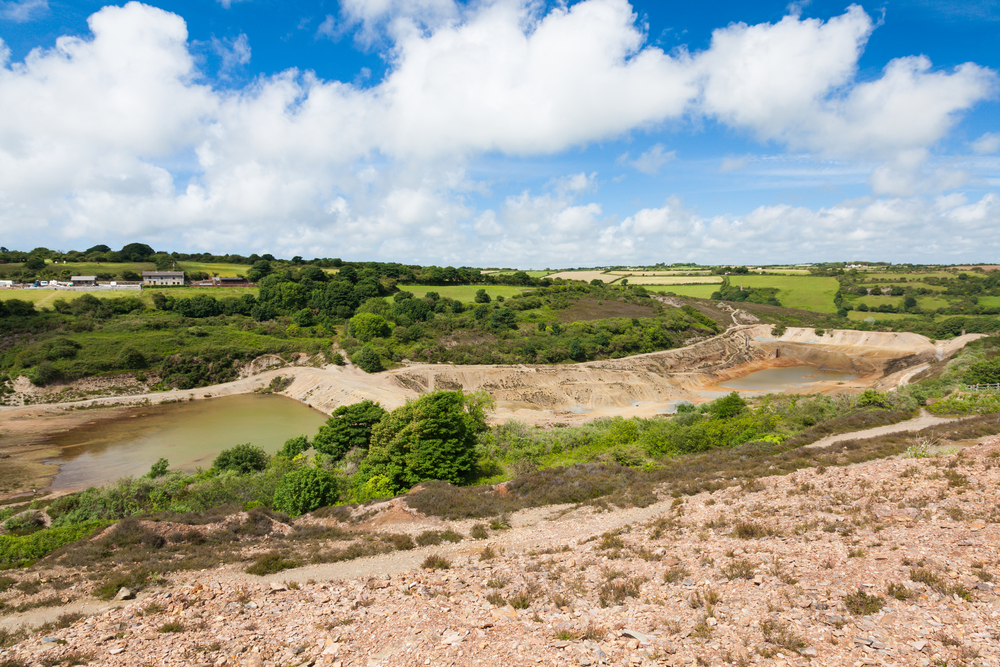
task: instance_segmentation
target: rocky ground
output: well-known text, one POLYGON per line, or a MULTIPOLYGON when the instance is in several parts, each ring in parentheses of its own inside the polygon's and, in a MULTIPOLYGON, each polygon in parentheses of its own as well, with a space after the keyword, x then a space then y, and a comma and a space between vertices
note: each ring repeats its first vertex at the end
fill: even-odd
MULTIPOLYGON (((94 664, 107 665, 571 665, 1000 665, 1000 602, 995 587, 1000 568, 1000 507, 996 493, 1000 475, 1000 437, 958 452, 929 458, 882 460, 846 468, 813 469, 692 497, 668 498, 650 507, 603 511, 598 507, 566 507, 530 510, 511 518, 511 529, 490 531, 488 538, 282 572, 265 578, 246 575, 237 564, 185 574, 138 600, 37 633, 0 653, 0 666, 94 664)), ((384 530, 411 532, 442 528, 442 522, 401 513, 406 523, 384 521, 384 530)), ((450 527, 468 536, 473 522, 449 523, 450 527)))

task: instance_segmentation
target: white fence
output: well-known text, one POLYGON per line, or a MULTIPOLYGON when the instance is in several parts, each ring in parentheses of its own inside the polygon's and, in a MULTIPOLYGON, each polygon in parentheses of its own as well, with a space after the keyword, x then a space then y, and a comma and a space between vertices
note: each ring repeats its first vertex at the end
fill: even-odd
POLYGON ((963 388, 968 391, 986 391, 995 390, 1000 391, 1000 383, 996 383, 992 384, 983 384, 967 385, 963 385, 963 388))

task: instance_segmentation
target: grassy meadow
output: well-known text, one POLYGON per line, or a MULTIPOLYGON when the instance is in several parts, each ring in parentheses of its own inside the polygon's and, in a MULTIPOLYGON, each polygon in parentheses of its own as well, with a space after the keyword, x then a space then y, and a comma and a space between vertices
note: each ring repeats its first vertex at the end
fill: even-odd
POLYGON ((436 292, 442 297, 448 297, 467 304, 473 302, 476 292, 481 289, 485 289, 492 299, 501 296, 508 298, 525 291, 529 288, 499 285, 461 285, 445 286, 423 285, 399 285, 399 290, 412 292, 417 297, 422 297, 429 292, 436 292))
POLYGON ((79 291, 36 289, 0 289, 0 301, 13 299, 33 302, 37 308, 51 307, 57 299, 71 301, 87 293, 100 299, 116 298, 128 296, 140 298, 148 306, 152 307, 152 293, 159 291, 177 298, 188 298, 201 294, 205 294, 218 298, 229 296, 240 296, 247 293, 257 296, 259 290, 255 287, 162 287, 158 288, 144 288, 140 291, 79 291))

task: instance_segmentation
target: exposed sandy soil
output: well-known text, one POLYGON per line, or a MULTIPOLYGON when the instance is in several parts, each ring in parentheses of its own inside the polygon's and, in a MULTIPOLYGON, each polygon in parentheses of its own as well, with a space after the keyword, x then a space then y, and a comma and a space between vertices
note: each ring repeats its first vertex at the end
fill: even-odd
MULTIPOLYGON (((0 654, 0 659, 32 664, 84 654, 100 665, 326 666, 509 665, 783 665, 840 667, 850 665, 1000 665, 1000 600, 996 589, 1000 568, 1000 509, 993 491, 1000 482, 1000 438, 992 438, 954 455, 922 459, 879 460, 846 468, 808 469, 787 476, 764 478, 753 488, 734 487, 680 499, 667 498, 648 507, 600 512, 588 507, 552 507, 516 513, 510 530, 491 532, 487 542, 473 540, 354 561, 289 570, 262 578, 242 573, 242 565, 230 565, 174 577, 170 584, 133 602, 89 608, 71 627, 34 635, 0 654), (444 557, 452 567, 434 571, 419 567, 430 553, 444 557), (488 543, 497 555, 485 560, 480 554, 488 543)), ((401 523, 387 522, 393 532, 441 529, 442 522, 413 515, 411 509, 401 523)), ((57 617, 64 609, 55 608, 3 620, 3 627, 57 617)), ((465 535, 471 522, 447 524, 465 535)))

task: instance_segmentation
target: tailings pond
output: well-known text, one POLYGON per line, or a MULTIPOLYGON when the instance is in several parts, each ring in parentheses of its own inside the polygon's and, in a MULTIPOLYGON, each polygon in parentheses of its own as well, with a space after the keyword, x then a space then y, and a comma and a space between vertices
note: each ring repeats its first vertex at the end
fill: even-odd
POLYGON ((129 475, 138 476, 148 472, 152 464, 162 457, 169 459, 171 468, 192 472, 199 467, 208 468, 223 449, 249 442, 273 454, 281 448, 286 439, 300 435, 313 436, 328 416, 284 396, 249 394, 138 408, 120 418, 99 421, 58 434, 46 443, 61 450, 60 455, 44 462, 61 466, 50 487, 54 490, 76 489, 97 485, 129 475))
POLYGON ((814 383, 821 382, 845 382, 859 378, 859 375, 834 371, 821 370, 810 366, 797 366, 791 367, 771 368, 754 372, 740 378, 720 382, 718 386, 743 392, 782 392, 792 389, 805 388, 814 383))

